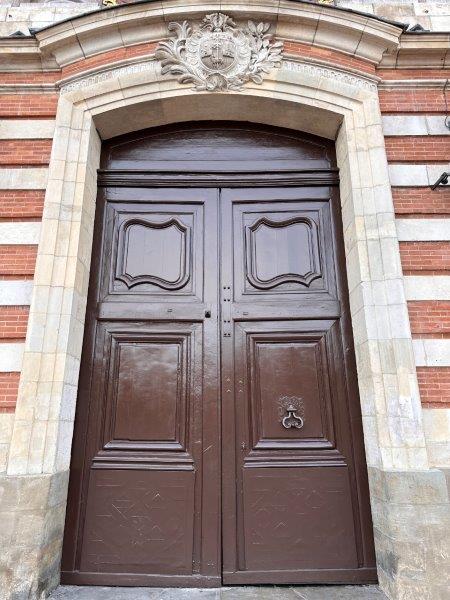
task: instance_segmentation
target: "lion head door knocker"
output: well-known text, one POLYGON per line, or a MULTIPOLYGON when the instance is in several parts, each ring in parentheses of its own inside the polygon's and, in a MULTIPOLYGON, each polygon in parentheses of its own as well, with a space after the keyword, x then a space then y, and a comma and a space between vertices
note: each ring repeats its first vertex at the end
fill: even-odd
POLYGON ((155 54, 156 60, 161 60, 161 74, 177 75, 179 84, 193 84, 196 91, 217 91, 240 90, 245 83, 252 82, 258 84, 262 83, 264 74, 269 73, 272 68, 281 66, 283 47, 282 41, 273 41, 269 32, 270 24, 249 22, 245 28, 236 25, 232 18, 222 13, 213 13, 205 16, 195 30, 187 20, 181 23, 169 22, 168 29, 173 39, 159 43, 155 54))
POLYGON ((304 406, 302 398, 296 397, 283 396, 279 398, 278 402, 279 406, 278 410, 279 414, 279 420, 283 427, 287 429, 293 428, 300 429, 304 426, 304 406))

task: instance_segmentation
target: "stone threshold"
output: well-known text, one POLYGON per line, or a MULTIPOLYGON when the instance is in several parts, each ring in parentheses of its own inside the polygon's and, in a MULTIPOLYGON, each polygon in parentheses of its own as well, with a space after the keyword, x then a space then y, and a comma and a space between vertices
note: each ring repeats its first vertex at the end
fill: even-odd
POLYGON ((123 587, 81 586, 59 586, 51 595, 49 600, 387 600, 386 595, 376 586, 371 585, 353 586, 325 586, 245 586, 225 587, 212 589, 198 588, 169 588, 123 587))

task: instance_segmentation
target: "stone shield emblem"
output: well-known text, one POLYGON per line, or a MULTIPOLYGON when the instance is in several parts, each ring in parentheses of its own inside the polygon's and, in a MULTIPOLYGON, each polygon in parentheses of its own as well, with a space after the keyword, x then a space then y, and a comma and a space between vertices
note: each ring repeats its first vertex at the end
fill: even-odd
POLYGON ((173 39, 159 44, 156 53, 156 58, 161 60, 162 74, 178 75, 178 81, 183 84, 192 83, 195 89, 201 91, 215 91, 238 90, 247 82, 262 83, 263 75, 281 64, 283 46, 281 42, 273 42, 268 32, 270 25, 266 23, 255 24, 249 20, 246 28, 237 27, 230 17, 221 13, 216 13, 205 16, 200 25, 196 30, 186 21, 179 23, 169 23, 169 31, 173 33, 173 39))

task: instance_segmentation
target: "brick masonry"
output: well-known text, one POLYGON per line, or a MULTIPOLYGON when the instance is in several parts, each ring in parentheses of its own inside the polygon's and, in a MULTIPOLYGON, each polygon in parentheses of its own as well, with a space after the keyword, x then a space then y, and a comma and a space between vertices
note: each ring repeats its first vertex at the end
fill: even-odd
POLYGON ((0 372, 0 413, 13 412, 15 408, 19 383, 20 373, 14 372, 4 373, 0 372))
POLYGON ((425 162, 436 163, 441 161, 445 163, 448 162, 450 155, 450 136, 407 136, 385 137, 385 143, 388 160, 394 162, 416 162, 423 163, 425 162))
POLYGON ((0 220, 28 220, 31 218, 42 218, 45 190, 0 190, 0 220))
POLYGON ((430 275, 441 275, 450 274, 450 242, 424 242, 400 242, 400 251, 403 270, 404 275, 413 275, 417 274, 430 275))
POLYGON ((0 245, 0 278, 16 278, 23 279, 23 276, 33 276, 35 266, 37 251, 37 245, 24 245, 18 244, 16 245, 0 245))
POLYGON ((431 335, 434 337, 450 337, 450 301, 408 301, 408 308, 412 335, 420 337, 431 335))
POLYGON ((417 367, 417 373, 423 408, 450 408, 450 367, 417 367))
POLYGON ((2 140, 0 144, 0 165, 20 166, 45 165, 49 163, 52 144, 52 140, 41 140, 37 139, 29 140, 24 140, 16 139, 14 140, 2 140))
POLYGON ((0 117, 8 118, 17 117, 21 117, 25 118, 30 117, 54 117, 56 113, 58 95, 54 93, 49 93, 29 94, 0 94, 0 117))
POLYGON ((27 327, 29 311, 29 306, 0 306, 0 340, 4 342, 12 340, 25 339, 27 327))
MULTIPOLYGON (((405 114, 412 113, 416 114, 421 113, 437 113, 446 114, 446 104, 443 89, 425 88, 416 88, 414 89, 390 90, 380 89, 379 96, 381 111, 386 114, 393 113, 401 113, 405 114)), ((450 105, 450 91, 446 91, 447 104, 450 105)))
POLYGON ((437 189, 433 191, 428 187, 407 187, 403 188, 393 188, 392 191, 395 211, 397 215, 403 218, 410 216, 411 217, 425 216, 428 218, 444 216, 450 215, 450 187, 437 189))

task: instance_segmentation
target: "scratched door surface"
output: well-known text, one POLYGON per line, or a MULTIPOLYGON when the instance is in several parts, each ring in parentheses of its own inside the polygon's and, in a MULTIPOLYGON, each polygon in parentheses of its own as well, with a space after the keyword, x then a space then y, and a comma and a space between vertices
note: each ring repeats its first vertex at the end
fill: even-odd
POLYGON ((334 147, 331 142, 274 128, 238 123, 207 123, 159 128, 111 140, 103 146, 84 340, 76 414, 62 569, 64 583, 109 585, 210 586, 247 583, 370 582, 376 579, 361 424, 348 305, 334 147))

